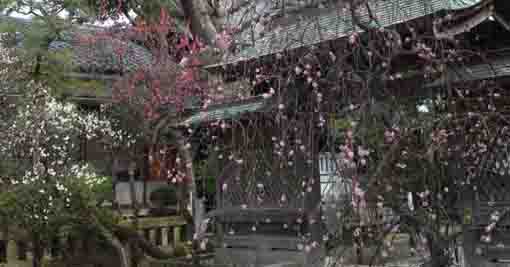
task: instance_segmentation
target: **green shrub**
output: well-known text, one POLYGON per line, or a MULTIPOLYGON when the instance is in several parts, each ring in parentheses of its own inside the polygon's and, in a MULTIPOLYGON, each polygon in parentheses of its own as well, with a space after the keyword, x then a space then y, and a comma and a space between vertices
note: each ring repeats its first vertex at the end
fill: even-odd
POLYGON ((177 196, 175 188, 171 187, 164 187, 154 190, 150 195, 150 201, 153 203, 157 206, 161 207, 175 205, 177 204, 177 196))

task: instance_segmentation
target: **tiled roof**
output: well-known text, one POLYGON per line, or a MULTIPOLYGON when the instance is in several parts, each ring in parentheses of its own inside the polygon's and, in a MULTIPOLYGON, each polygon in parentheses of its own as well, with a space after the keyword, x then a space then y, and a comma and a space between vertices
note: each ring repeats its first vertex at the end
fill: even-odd
MULTIPOLYGON (((345 37, 354 31, 362 31, 359 27, 355 26, 352 20, 349 9, 335 9, 328 13, 296 23, 277 31, 273 31, 264 37, 255 41, 254 45, 241 51, 237 54, 226 55, 222 63, 209 66, 225 65, 273 54, 284 51, 317 44, 326 41, 338 39, 345 37)), ((376 0, 369 2, 372 13, 377 19, 376 27, 386 27, 425 16, 430 15, 443 10, 454 10, 466 8, 473 6, 481 2, 483 0, 376 0)), ((369 15, 367 9, 360 9, 359 14, 361 21, 369 22, 369 15)))
POLYGON ((190 116, 184 119, 179 125, 183 126, 186 125, 192 125, 207 122, 237 118, 243 114, 247 113, 264 111, 262 110, 269 106, 269 102, 261 97, 254 97, 249 99, 242 101, 219 105, 210 107, 206 110, 198 111, 190 116))
POLYGON ((108 36, 95 37, 87 33, 78 33, 68 40, 56 40, 50 43, 49 49, 53 51, 58 51, 62 49, 68 49, 71 53, 72 62, 80 72, 95 73, 118 73, 134 71, 142 67, 149 66, 152 60, 152 56, 150 52, 143 47, 132 42, 118 39, 108 36))
MULTIPOLYGON (((130 41, 120 39, 113 36, 108 36, 103 28, 91 26, 79 26, 65 33, 62 37, 51 42, 49 46, 50 51, 69 51, 72 63, 77 72, 90 73, 99 73, 118 74, 124 72, 130 72, 150 64, 152 60, 152 54, 145 48, 130 41)), ((8 22, 16 24, 16 27, 30 27, 32 21, 25 19, 5 17, 0 17, 0 22, 8 22)), ((19 40, 21 48, 23 45, 23 36, 20 35, 19 40)))

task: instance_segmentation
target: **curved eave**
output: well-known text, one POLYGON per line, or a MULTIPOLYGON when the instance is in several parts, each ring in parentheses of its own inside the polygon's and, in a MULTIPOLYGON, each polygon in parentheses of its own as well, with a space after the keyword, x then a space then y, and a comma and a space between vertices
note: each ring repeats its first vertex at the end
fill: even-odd
POLYGON ((270 100, 259 97, 251 97, 251 98, 239 101, 216 105, 211 106, 206 109, 195 110, 191 115, 184 118, 173 127, 183 127, 193 125, 197 125, 209 122, 238 118, 248 113, 252 113, 263 112, 270 107, 270 100))
MULTIPOLYGON (((354 24, 349 11, 344 9, 340 10, 336 9, 328 14, 319 16, 311 20, 294 24, 285 28, 278 32, 273 32, 268 36, 255 41, 254 46, 244 50, 238 54, 234 55, 227 55, 223 62, 206 66, 211 69, 256 59, 260 57, 276 54, 288 50, 292 50, 308 46, 316 45, 323 42, 344 38, 353 32, 363 32, 360 28, 354 24)), ((491 0, 409 0, 405 1, 397 0, 389 0, 385 1, 375 1, 369 2, 373 15, 377 17, 378 25, 373 26, 384 28, 399 24, 443 11, 456 11, 470 8, 491 0)), ((360 21, 369 21, 369 13, 365 10, 361 10, 360 15, 360 21)))
POLYGON ((494 60, 492 60, 486 63, 480 64, 469 65, 460 67, 456 66, 452 66, 451 68, 447 69, 446 73, 439 78, 435 81, 425 86, 428 88, 440 87, 449 84, 454 84, 477 81, 479 80, 496 79, 510 77, 510 55, 506 55, 494 60))

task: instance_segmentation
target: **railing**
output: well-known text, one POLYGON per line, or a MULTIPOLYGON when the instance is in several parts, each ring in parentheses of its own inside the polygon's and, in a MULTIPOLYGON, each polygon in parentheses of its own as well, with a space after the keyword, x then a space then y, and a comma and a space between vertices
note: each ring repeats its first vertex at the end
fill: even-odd
MULTIPOLYGON (((138 218, 138 233, 143 236, 152 244, 166 250, 171 248, 175 248, 183 244, 183 229, 187 223, 182 216, 168 216, 166 217, 142 217, 138 218)), ((4 266, 19 266, 17 267, 31 266, 32 254, 30 250, 30 243, 17 240, 10 237, 8 233, 4 233, 0 232, 0 266, 7 265, 4 266)), ((74 240, 65 238, 57 241, 54 246, 45 250, 43 261, 50 261, 54 258, 60 255, 60 249, 66 248, 69 254, 80 254, 88 244, 85 240, 74 240)), ((120 225, 127 226, 133 225, 133 218, 120 221, 120 225)))
POLYGON ((214 264, 214 254, 201 254, 199 255, 194 255, 192 258, 186 257, 179 258, 167 260, 161 260, 149 259, 147 262, 149 267, 190 267, 201 266, 206 267, 204 266, 211 267, 230 267, 230 265, 221 264, 214 264))
MULTIPOLYGON (((153 244, 164 248, 175 247, 180 244, 184 240, 182 238, 183 228, 186 224, 185 219, 181 216, 171 216, 167 217, 142 217, 138 218, 138 230, 140 235, 143 236, 153 244)), ((123 221, 119 224, 126 226, 134 225, 134 218, 130 218, 123 221)))

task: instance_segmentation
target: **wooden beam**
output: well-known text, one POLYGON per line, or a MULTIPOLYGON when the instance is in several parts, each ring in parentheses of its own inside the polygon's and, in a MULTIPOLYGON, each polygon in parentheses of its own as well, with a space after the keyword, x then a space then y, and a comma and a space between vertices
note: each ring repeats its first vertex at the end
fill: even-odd
MULTIPOLYGON (((154 217, 138 218, 140 228, 155 228, 168 227, 181 226, 186 225, 186 220, 181 216, 170 216, 166 217, 154 217)), ((123 220, 119 223, 121 226, 125 226, 129 227, 132 226, 132 219, 127 219, 123 220)))
POLYGON ((297 237, 288 237, 265 235, 225 235, 224 238, 224 242, 227 246, 235 248, 250 248, 254 249, 260 246, 266 246, 272 249, 284 249, 292 251, 299 251, 298 245, 302 243, 301 239, 297 237))
MULTIPOLYGON (((76 96, 72 96, 67 98, 73 101, 80 103, 89 102, 98 103, 109 103, 113 102, 113 99, 108 97, 90 97, 76 96)), ((4 97, 16 99, 22 97, 22 94, 19 94, 14 93, 10 94, 0 94, 0 97, 4 97)))
POLYGON ((70 78, 89 80, 93 80, 112 81, 117 81, 119 80, 123 77, 119 75, 110 75, 95 73, 87 73, 73 72, 65 75, 70 78))

